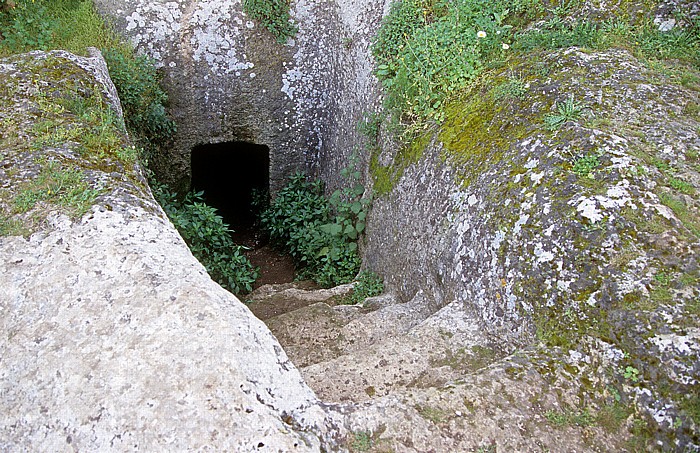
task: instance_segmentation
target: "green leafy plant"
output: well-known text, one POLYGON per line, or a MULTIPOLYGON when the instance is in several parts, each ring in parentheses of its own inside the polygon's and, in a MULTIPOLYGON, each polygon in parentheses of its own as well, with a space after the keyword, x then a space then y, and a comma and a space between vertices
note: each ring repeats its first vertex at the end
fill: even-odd
POLYGON ((572 167, 572 172, 573 172, 580 177, 585 177, 591 179, 595 179, 594 172, 601 164, 599 154, 590 154, 585 156, 579 157, 574 160, 572 167))
POLYGON ((29 1, 12 2, 12 6, 8 3, 4 3, 0 9, 0 33, 2 37, 0 41, 0 48, 3 54, 20 52, 30 49, 38 49, 45 50, 49 48, 52 42, 57 20, 49 12, 43 2, 29 1))
POLYGON ((490 59, 501 55, 502 50, 508 47, 511 26, 504 23, 510 13, 505 2, 478 0, 454 2, 423 0, 406 0, 393 3, 389 14, 385 17, 372 45, 372 51, 377 64, 376 74, 387 91, 386 107, 409 123, 428 120, 441 121, 444 117, 443 108, 447 99, 456 94, 475 80, 490 59))
POLYGON ((384 291, 384 287, 382 278, 374 272, 368 271, 362 271, 357 277, 352 293, 343 299, 342 303, 351 305, 362 303, 365 299, 379 295, 384 291))
POLYGON ((628 380, 634 383, 635 383, 639 382, 640 378, 639 377, 639 371, 637 368, 630 366, 626 366, 625 368, 621 370, 623 377, 628 380))
POLYGON ((570 121, 574 121, 580 118, 583 113, 583 107, 581 103, 575 100, 572 94, 565 102, 557 103, 556 105, 557 113, 546 115, 544 119, 545 126, 548 130, 553 131, 559 128, 564 124, 570 121))
POLYGON ((243 0, 243 6, 244 10, 253 20, 257 21, 265 27, 269 32, 273 34, 280 43, 286 43, 288 39, 294 37, 297 31, 296 25, 291 22, 291 18, 289 10, 290 6, 288 0, 243 0))
POLYGON ((160 87, 158 74, 152 60, 147 57, 134 55, 132 51, 121 48, 103 50, 103 55, 107 63, 111 77, 117 89, 123 107, 126 124, 130 131, 137 136, 141 145, 151 151, 158 146, 167 144, 176 131, 176 125, 167 115, 165 108, 167 96, 160 87))
POLYGON ((300 267, 298 277, 312 279, 322 286, 327 287, 350 282, 357 275, 361 263, 357 248, 357 240, 364 231, 369 199, 363 198, 364 188, 358 181, 360 176, 358 171, 354 169, 356 158, 352 158, 350 166, 340 172, 350 183, 347 187, 337 190, 327 200, 323 194, 323 186, 320 181, 308 181, 304 175, 299 173, 292 176, 286 186, 279 191, 275 199, 261 215, 261 225, 269 232, 271 240, 287 250, 300 267))
POLYGON ((203 202, 203 192, 190 192, 183 199, 179 199, 176 194, 170 191, 163 185, 156 183, 152 183, 154 194, 168 216, 180 233, 194 255, 205 267, 212 278, 225 288, 236 294, 242 294, 252 291, 253 284, 259 275, 259 270, 254 268, 244 253, 245 248, 239 245, 235 245, 230 235, 231 230, 223 221, 222 217, 216 213, 216 209, 203 202))

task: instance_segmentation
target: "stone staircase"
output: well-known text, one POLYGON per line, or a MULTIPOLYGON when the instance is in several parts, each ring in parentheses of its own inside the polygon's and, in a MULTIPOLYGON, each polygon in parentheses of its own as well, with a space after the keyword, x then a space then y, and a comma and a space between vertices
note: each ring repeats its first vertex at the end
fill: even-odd
POLYGON ((456 304, 436 309, 424 293, 418 293, 410 302, 400 303, 388 295, 371 298, 361 305, 342 305, 342 297, 352 290, 351 284, 327 290, 313 290, 300 288, 295 284, 262 286, 249 297, 253 313, 270 313, 269 304, 288 306, 289 311, 263 319, 307 381, 322 400, 336 402, 361 402, 402 389, 439 386, 457 378, 465 372, 487 365, 498 357, 479 334, 479 325, 466 318, 456 304))
POLYGON ((468 316, 462 303, 457 301, 442 307, 436 306, 428 295, 419 291, 410 302, 401 303, 389 294, 368 299, 361 305, 342 305, 343 297, 352 291, 352 284, 325 290, 313 289, 307 284, 264 285, 248 296, 249 308, 266 323, 316 394, 339 414, 336 423, 343 424, 348 435, 344 445, 351 451, 375 452, 538 451, 617 451, 626 437, 608 433, 597 426, 575 426, 553 427, 546 417, 548 412, 564 410, 561 403, 574 407, 578 404, 575 388, 566 374, 554 379, 537 371, 547 368, 559 376, 559 365, 539 356, 535 350, 521 352, 508 356, 489 346, 476 320, 468 316))

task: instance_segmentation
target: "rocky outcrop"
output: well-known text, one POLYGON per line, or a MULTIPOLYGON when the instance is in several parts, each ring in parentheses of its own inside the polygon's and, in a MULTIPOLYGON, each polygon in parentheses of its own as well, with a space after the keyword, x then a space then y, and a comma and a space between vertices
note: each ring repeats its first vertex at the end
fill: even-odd
POLYGON ((112 85, 94 74, 104 63, 98 55, 88 59, 61 52, 35 53, 0 60, 0 119, 2 123, 0 215, 0 307, 2 367, 0 371, 0 448, 4 451, 128 451, 135 450, 320 451, 326 414, 270 332, 242 303, 211 280, 152 197, 128 144, 114 111, 116 104, 106 104, 112 85))
POLYGON ((603 400, 612 387, 627 403, 642 406, 661 446, 698 444, 697 417, 700 342, 698 257, 700 250, 700 143, 699 90, 697 84, 681 84, 646 67, 625 51, 587 52, 574 48, 511 61, 510 67, 491 73, 467 96, 449 107, 447 120, 425 143, 419 162, 407 168, 389 195, 374 202, 367 234, 366 258, 370 267, 381 270, 402 301, 426 294, 435 310, 458 302, 465 319, 476 319, 493 346, 507 353, 536 342, 577 355, 579 364, 572 365, 581 384, 579 408, 603 400), (592 376, 581 372, 581 366, 604 359, 609 360, 596 385, 584 384, 592 376), (568 101, 579 111, 554 128, 545 123, 568 101), (501 95, 516 76, 526 91, 516 95, 501 95))
POLYGON ((291 13, 299 32, 286 45, 280 44, 259 24, 254 23, 243 11, 241 3, 221 0, 156 2, 148 1, 119 2, 98 0, 96 4, 99 10, 116 24, 118 29, 130 38, 139 50, 154 58, 163 71, 171 105, 169 110, 178 126, 174 146, 160 157, 152 160, 151 165, 163 178, 178 187, 188 187, 190 175, 190 151, 195 145, 232 141, 244 141, 267 145, 270 149, 270 184, 273 191, 281 187, 286 177, 298 170, 324 176, 332 175, 345 165, 345 158, 359 141, 355 126, 362 115, 376 100, 368 50, 370 37, 381 18, 382 3, 369 0, 361 2, 317 2, 304 0, 293 2, 291 13))

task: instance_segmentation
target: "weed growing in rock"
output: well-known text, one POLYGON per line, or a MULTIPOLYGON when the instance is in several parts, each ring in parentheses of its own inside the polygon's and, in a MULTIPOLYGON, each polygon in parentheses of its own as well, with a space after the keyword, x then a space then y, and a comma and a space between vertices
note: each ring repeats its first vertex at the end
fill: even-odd
POLYGON ((662 193, 659 197, 661 202, 672 210, 674 213, 687 229, 695 236, 700 237, 700 223, 683 202, 677 198, 667 193, 662 193))
POLYGON ((418 406, 416 408, 419 414, 425 419, 435 424, 442 423, 447 418, 447 414, 443 411, 439 409, 427 406, 422 407, 418 406))
POLYGON ((187 243, 192 253, 205 267, 212 278, 225 288, 236 294, 242 294, 252 291, 253 284, 259 275, 259 270, 253 267, 249 260, 243 253, 244 247, 234 244, 230 235, 230 229, 223 221, 222 217, 216 213, 216 209, 204 203, 201 192, 197 193, 191 192, 182 199, 178 199, 177 195, 158 183, 153 183, 154 194, 168 216, 187 243))
POLYGON ((564 102, 556 104, 557 113, 549 114, 545 116, 544 120, 545 126, 548 130, 553 131, 560 128, 564 124, 570 121, 575 121, 580 118, 583 112, 583 107, 581 103, 577 101, 575 101, 573 95, 564 102))
POLYGON ((289 39, 295 36, 297 29, 296 25, 291 22, 291 18, 289 10, 290 5, 288 0, 243 0, 243 6, 244 10, 253 20, 257 21, 276 37, 277 41, 283 44, 289 39))
POLYGON ((74 168, 66 167, 55 161, 41 159, 37 162, 40 167, 39 174, 24 187, 19 190, 12 201, 14 213, 25 213, 31 210, 38 204, 43 202, 53 205, 63 212, 73 217, 80 217, 88 211, 101 191, 92 187, 83 172, 74 168))
POLYGON ((595 179, 594 172, 601 164, 600 160, 599 155, 595 154, 591 154, 586 156, 580 157, 573 162, 572 171, 573 172, 580 177, 586 177, 590 179, 595 179))
POLYGON ((639 381, 639 371, 637 368, 630 366, 626 366, 625 368, 620 370, 620 371, 624 378, 634 383, 640 382, 639 381))
POLYGON ((575 426, 585 427, 590 426, 594 423, 595 418, 586 407, 584 410, 576 410, 568 409, 561 411, 548 410, 545 414, 545 416, 549 422, 558 427, 575 426))
POLYGON ((352 452, 368 452, 373 445, 371 433, 367 432, 356 432, 358 433, 353 433, 350 448, 352 452))
POLYGON ((507 81, 497 86, 493 90, 493 96, 496 101, 511 99, 515 99, 522 100, 529 89, 529 85, 520 77, 512 76, 507 81))
POLYGON ((669 185, 674 189, 684 194, 691 195, 695 193, 695 188, 689 183, 680 179, 671 177, 673 178, 669 178, 669 185))
POLYGON ((362 271, 357 277, 355 285, 351 294, 345 297, 342 301, 342 303, 352 305, 357 304, 361 304, 365 299, 379 295, 384 291, 384 287, 382 278, 374 272, 368 271, 362 271))

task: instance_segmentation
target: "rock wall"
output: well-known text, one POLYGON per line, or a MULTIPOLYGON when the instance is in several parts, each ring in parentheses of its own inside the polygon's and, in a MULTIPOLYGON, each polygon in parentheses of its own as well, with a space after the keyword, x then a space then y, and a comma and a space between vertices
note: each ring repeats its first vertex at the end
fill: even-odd
MULTIPOLYGON (((271 333, 240 301, 211 280, 154 200, 136 163, 126 152, 130 149, 125 135, 105 149, 84 140, 91 132, 84 117, 70 109, 79 102, 108 98, 112 83, 94 76, 104 64, 99 56, 88 59, 61 52, 35 53, 0 60, 0 119, 2 123, 0 214, 0 309, 2 365, 0 372, 0 448, 4 451, 125 451, 129 450, 320 451, 326 415, 271 333), (76 215, 75 204, 90 196, 85 215, 76 215), (80 134, 68 138, 57 131, 80 130, 80 134), (10 227, 29 236, 6 235, 10 227)), ((123 132, 122 126, 100 122, 101 131, 123 132)), ((114 108, 96 102, 104 119, 114 114, 114 108)))
POLYGON ((574 48, 511 61, 511 67, 490 74, 465 98, 449 106, 447 119, 424 148, 421 160, 408 168, 389 195, 375 200, 367 230, 366 256, 368 267, 380 270, 403 301, 420 291, 430 294, 435 309, 460 300, 467 316, 477 318, 492 343, 508 353, 535 341, 588 354, 616 358, 609 372, 634 401, 645 407, 664 432, 662 444, 668 447, 678 440, 686 446, 698 441, 689 412, 679 410, 698 401, 700 334, 699 312, 700 192, 700 85, 679 83, 645 66, 625 51, 587 52, 574 48), (582 115, 550 131, 543 120, 569 98, 579 103, 582 115), (515 71, 528 89, 522 97, 496 97, 498 87, 509 83, 515 71), (686 428, 676 429, 682 419, 686 428))
MULTIPOLYGON (((282 186, 286 177, 298 169, 319 176, 329 176, 345 165, 345 159, 359 140, 355 126, 365 110, 370 109, 376 98, 368 51, 369 39, 380 20, 383 3, 374 0, 329 2, 308 0, 293 2, 292 16, 299 29, 298 34, 285 45, 277 43, 273 36, 245 15, 240 1, 205 0, 199 1, 184 0, 157 2, 143 0, 127 2, 97 0, 97 8, 115 23, 118 29, 129 37, 139 50, 154 58, 163 71, 171 105, 169 109, 178 125, 174 146, 166 154, 152 162, 152 166, 163 178, 179 187, 188 187, 190 177, 189 154, 194 145, 231 141, 245 141, 270 146, 271 187, 273 191, 282 186)), ((232 174, 245 169, 231 168, 232 174)))

